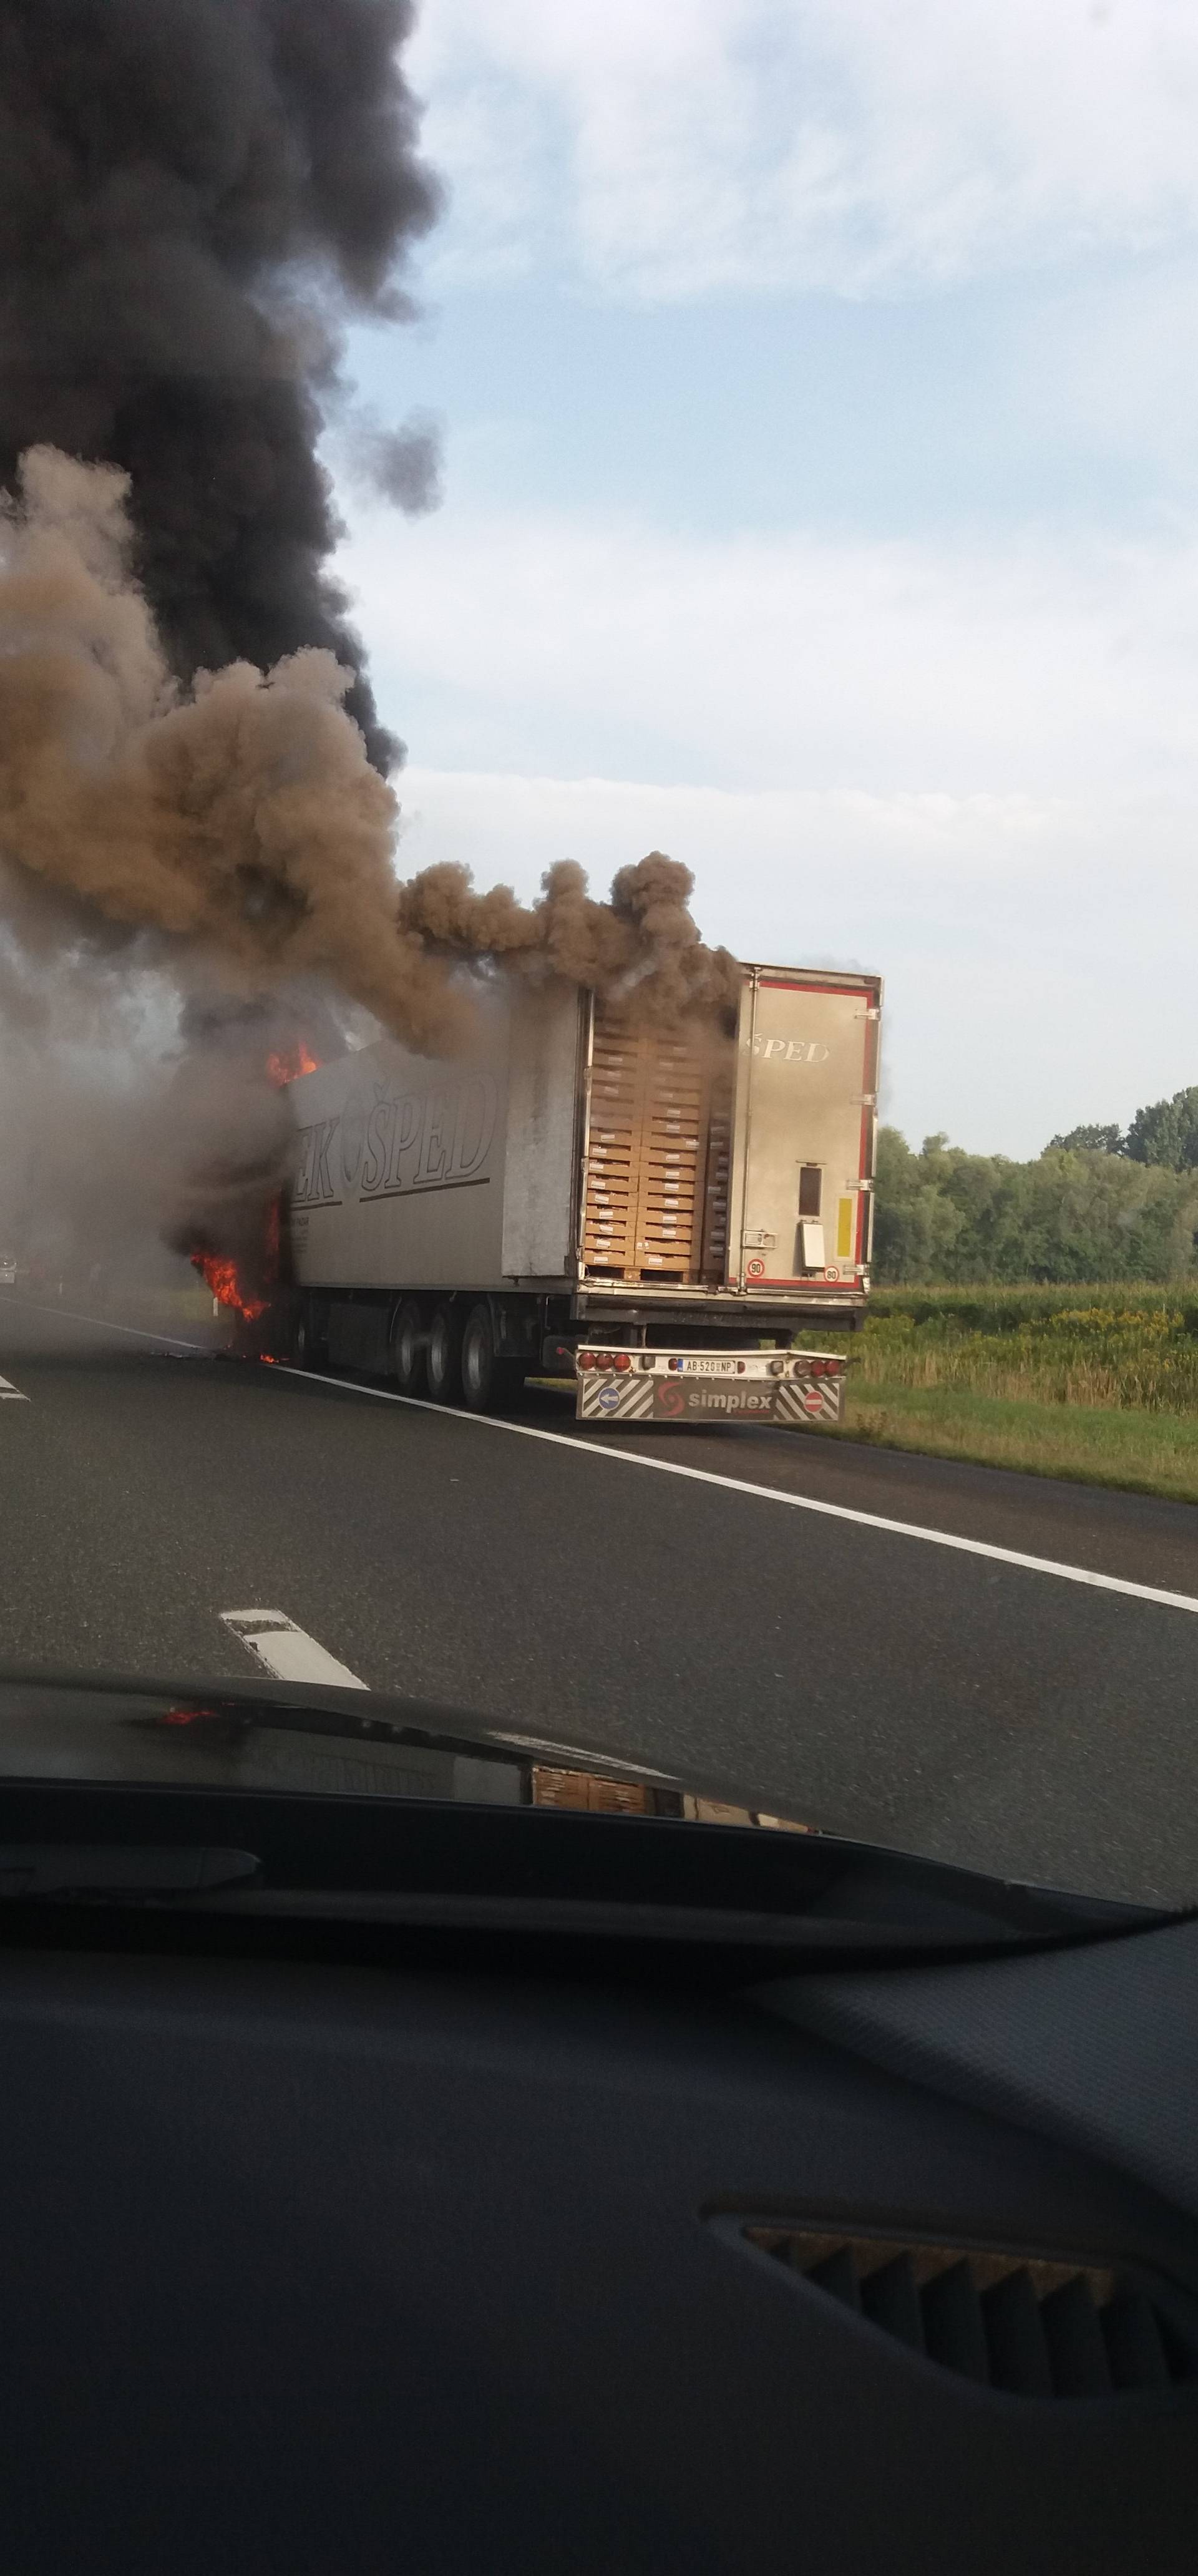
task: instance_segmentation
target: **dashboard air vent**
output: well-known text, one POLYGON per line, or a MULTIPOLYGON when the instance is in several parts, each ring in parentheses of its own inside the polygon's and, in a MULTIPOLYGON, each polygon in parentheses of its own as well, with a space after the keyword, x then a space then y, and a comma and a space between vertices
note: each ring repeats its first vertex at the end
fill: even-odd
POLYGON ((1003 2392, 1040 2399, 1106 2396, 1133 2390, 1163 2390, 1195 2375, 1195 2354, 1176 2325, 1145 2289, 1115 2268, 894 2238, 805 2231, 757 2222, 742 2229, 748 2241, 854 2312, 935 2363, 1003 2392))

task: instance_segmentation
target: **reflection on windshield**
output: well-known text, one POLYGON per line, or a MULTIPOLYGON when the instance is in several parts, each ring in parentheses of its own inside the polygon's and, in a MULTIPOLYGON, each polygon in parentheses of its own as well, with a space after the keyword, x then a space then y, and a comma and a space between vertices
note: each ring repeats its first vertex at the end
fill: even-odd
POLYGON ((470 1804, 536 1807, 577 1814, 652 1818, 808 1832, 812 1828, 665 1780, 621 1777, 618 1760, 562 1752, 556 1763, 514 1753, 485 1727, 445 1711, 443 1728, 357 1712, 360 1702, 339 1710, 232 1696, 192 1702, 61 1686, 0 1684, 0 1780, 39 1777, 86 1782, 155 1781, 183 1786, 274 1790, 301 1795, 447 1800, 470 1804))

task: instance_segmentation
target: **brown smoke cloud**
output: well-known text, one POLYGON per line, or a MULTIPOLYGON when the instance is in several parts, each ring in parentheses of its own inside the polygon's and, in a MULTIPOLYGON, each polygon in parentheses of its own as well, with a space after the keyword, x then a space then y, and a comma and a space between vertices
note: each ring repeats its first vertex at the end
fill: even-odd
POLYGON ((297 978, 324 977, 420 1052, 450 1052, 467 1041, 473 1013, 463 964, 571 978, 666 1018, 726 1009, 736 984, 732 959, 703 946, 688 908, 690 872, 658 853, 618 873, 609 905, 591 899, 581 870, 566 862, 548 872, 539 902, 522 907, 507 887, 476 893, 465 870, 441 865, 398 887, 392 865, 398 806, 343 703, 353 676, 325 649, 299 650, 265 672, 238 661, 183 688, 172 675, 147 603, 131 573, 127 475, 37 447, 21 460, 18 496, 0 519, 0 854, 15 907, 37 914, 36 896, 89 922, 158 935, 165 956, 199 950, 245 993, 297 978))
POLYGON ((617 872, 609 903, 589 897, 585 873, 575 862, 561 861, 544 874, 541 899, 523 907, 507 886, 477 892, 466 868, 444 863, 429 868, 399 888, 398 917, 402 931, 432 944, 442 953, 466 959, 484 957, 531 975, 559 977, 627 1001, 630 1010, 665 1023, 693 1014, 724 1015, 733 1007, 739 984, 738 968, 727 950, 705 947, 688 907, 694 880, 685 866, 656 851, 617 872))

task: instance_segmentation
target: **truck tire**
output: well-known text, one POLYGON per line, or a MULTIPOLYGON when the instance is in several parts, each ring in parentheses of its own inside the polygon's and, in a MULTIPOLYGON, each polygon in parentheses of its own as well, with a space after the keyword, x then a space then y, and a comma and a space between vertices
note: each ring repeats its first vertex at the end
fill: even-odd
POLYGON ((427 1339, 424 1317, 417 1299, 409 1298, 400 1307, 393 1327, 391 1348, 394 1373, 401 1393, 417 1397, 424 1394, 427 1383, 427 1339))
POLYGON ((429 1327, 426 1361, 428 1393, 434 1402, 452 1404, 457 1402, 461 1391, 461 1332, 459 1320, 451 1304, 443 1300, 434 1309, 429 1327))
POLYGON ((479 1413, 493 1411, 514 1400, 524 1381, 525 1371, 519 1363, 496 1357, 493 1317, 488 1302, 480 1301, 469 1312, 462 1335, 460 1368, 462 1401, 467 1409, 479 1413))

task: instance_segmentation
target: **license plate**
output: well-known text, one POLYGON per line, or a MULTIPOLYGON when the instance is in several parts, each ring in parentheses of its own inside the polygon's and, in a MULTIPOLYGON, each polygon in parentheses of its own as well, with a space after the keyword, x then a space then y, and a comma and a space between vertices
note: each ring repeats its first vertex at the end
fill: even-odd
POLYGON ((701 1376, 736 1376, 738 1366, 733 1358, 705 1356, 691 1356, 682 1359, 682 1374, 701 1376))

